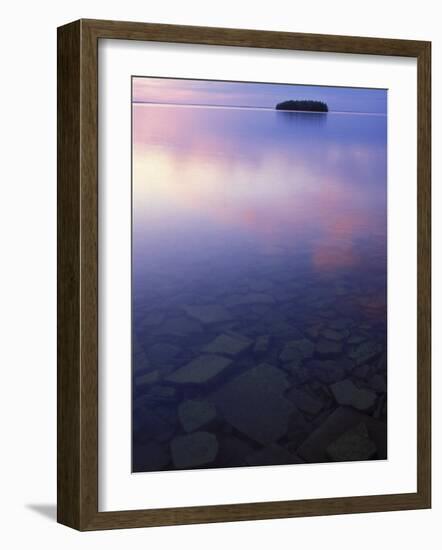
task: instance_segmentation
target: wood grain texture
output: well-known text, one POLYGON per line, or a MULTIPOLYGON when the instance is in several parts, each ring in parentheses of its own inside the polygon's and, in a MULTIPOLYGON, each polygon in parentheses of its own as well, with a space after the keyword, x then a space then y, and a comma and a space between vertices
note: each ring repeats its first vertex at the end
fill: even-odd
POLYGON ((79 427, 81 410, 80 393, 81 382, 79 369, 80 361, 79 349, 80 313, 79 295, 80 291, 80 191, 79 187, 80 175, 80 23, 77 22, 58 30, 57 105, 57 199, 58 203, 57 214, 57 388, 57 517, 59 522, 75 527, 79 527, 79 512, 81 499, 80 488, 80 452, 79 427))
POLYGON ((418 123, 417 170, 418 246, 417 255, 418 283, 417 358, 417 400, 418 476, 417 480, 418 490, 431 508, 431 43, 426 43, 423 47, 418 58, 418 123))
POLYGON ((431 424, 430 420, 431 290, 430 270, 431 134, 431 103, 430 88, 431 50, 429 42, 322 35, 91 20, 81 20, 58 28, 58 386, 58 522, 80 530, 91 530, 322 515, 428 508, 431 504, 431 424), (98 40, 102 38, 312 51, 416 57, 418 62, 418 381, 418 466, 417 473, 418 489, 416 493, 291 501, 112 512, 98 512, 98 122, 98 40))

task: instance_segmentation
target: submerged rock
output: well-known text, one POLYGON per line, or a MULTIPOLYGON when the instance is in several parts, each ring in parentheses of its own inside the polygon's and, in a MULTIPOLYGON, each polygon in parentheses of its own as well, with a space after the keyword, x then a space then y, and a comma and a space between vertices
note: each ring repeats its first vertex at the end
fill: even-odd
POLYGON ((250 369, 228 382, 213 394, 213 400, 218 410, 232 426, 252 439, 264 445, 275 442, 287 432, 288 419, 294 408, 292 403, 283 396, 289 385, 286 376, 282 370, 270 365, 262 364, 250 369))
POLYGON ((301 365, 303 358, 302 354, 300 352, 297 348, 288 346, 286 345, 280 354, 279 359, 285 364, 289 363, 293 363, 297 365, 297 366, 301 365))
MULTIPOLYGON (((302 367, 302 363, 303 359, 300 355, 298 358, 288 362, 286 362, 281 366, 287 373, 294 376, 298 384, 305 383, 300 381, 300 377, 304 380, 303 374, 304 375, 302 367)), ((307 375, 304 381, 307 381, 311 378, 307 375)))
POLYGON ((184 310, 186 314, 204 324, 219 323, 232 320, 232 316, 230 312, 224 307, 220 305, 216 304, 210 304, 208 305, 199 305, 185 306, 184 310))
POLYGON ((324 405, 322 401, 316 397, 311 396, 310 394, 303 390, 294 387, 288 391, 287 396, 295 405, 298 409, 311 415, 316 415, 323 409, 324 405))
POLYGON ((159 372, 158 370, 154 370, 140 376, 135 376, 135 387, 140 388, 156 383, 159 379, 159 372))
POLYGON ((315 347, 313 343, 309 340, 305 338, 301 338, 301 339, 289 341, 284 347, 279 357, 280 357, 281 361, 286 362, 292 361, 301 358, 305 359, 313 356, 314 351, 315 347))
POLYGON ((387 454, 386 448, 387 438, 386 424, 367 415, 350 408, 344 407, 340 407, 332 412, 322 424, 308 436, 297 450, 297 453, 305 460, 310 463, 325 462, 331 460, 327 452, 328 446, 342 435, 355 427, 362 422, 366 425, 370 439, 372 439, 376 446, 377 458, 386 458, 387 454))
POLYGON ((218 335, 213 341, 203 348, 203 351, 207 353, 219 354, 223 354, 231 356, 235 356, 245 351, 251 346, 253 342, 247 338, 240 335, 228 333, 218 335))
POLYGON ((379 374, 375 374, 371 379, 369 379, 367 383, 369 387, 378 393, 386 393, 387 391, 387 382, 385 376, 383 376, 379 374))
POLYGON ((331 385, 330 388, 338 404, 351 406, 356 409, 363 411, 369 410, 374 406, 377 396, 375 392, 365 389, 359 389, 351 380, 347 379, 331 385))
POLYGON ((347 376, 347 372, 354 364, 349 360, 344 359, 338 360, 321 360, 313 359, 305 363, 305 374, 309 373, 308 380, 315 379, 327 385, 343 379, 347 376))
POLYGON ((253 352, 257 355, 265 354, 268 350, 270 343, 270 335, 260 335, 256 340, 253 348, 253 352))
POLYGON ((176 392, 175 388, 170 386, 160 385, 152 385, 149 390, 145 397, 146 398, 146 402, 169 401, 174 399, 176 392))
POLYGON ((369 341, 362 343, 358 346, 349 351, 349 356, 355 361, 357 365, 361 365, 365 363, 369 362, 379 357, 383 350, 382 346, 376 342, 369 341))
POLYGON ((363 380, 369 378, 373 373, 373 366, 371 365, 366 364, 356 367, 352 372, 352 377, 354 376, 355 377, 363 380))
POLYGON ((205 465, 213 462, 216 457, 218 450, 218 442, 216 436, 208 432, 200 431, 191 434, 181 435, 174 438, 170 443, 173 462, 176 468, 190 468, 205 465))
POLYGON ((232 360, 218 355, 208 354, 203 354, 196 358, 186 365, 173 372, 167 379, 168 381, 179 384, 201 384, 209 381, 221 372, 232 363, 232 360))
POLYGON ((186 432, 190 432, 199 429, 213 420, 216 416, 216 410, 213 404, 204 400, 187 400, 180 404, 178 408, 178 416, 183 427, 186 432))
POLYGON ((355 427, 341 435, 338 439, 329 444, 326 450, 327 455, 334 461, 345 461, 368 460, 372 458, 375 454, 377 449, 375 444, 369 436, 365 423, 361 422, 355 427))
POLYGON ((321 338, 318 342, 316 346, 316 352, 319 357, 326 358, 331 358, 339 356, 342 352, 343 348, 343 345, 341 341, 334 341, 323 338, 321 338))

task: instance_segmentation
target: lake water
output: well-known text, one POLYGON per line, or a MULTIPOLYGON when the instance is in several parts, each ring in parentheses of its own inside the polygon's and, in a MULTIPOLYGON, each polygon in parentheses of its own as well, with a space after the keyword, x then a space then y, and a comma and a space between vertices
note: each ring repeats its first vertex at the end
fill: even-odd
POLYGON ((133 471, 143 471, 374 459, 386 459, 387 400, 386 393, 387 119, 384 115, 329 113, 293 113, 262 109, 133 105, 133 471))

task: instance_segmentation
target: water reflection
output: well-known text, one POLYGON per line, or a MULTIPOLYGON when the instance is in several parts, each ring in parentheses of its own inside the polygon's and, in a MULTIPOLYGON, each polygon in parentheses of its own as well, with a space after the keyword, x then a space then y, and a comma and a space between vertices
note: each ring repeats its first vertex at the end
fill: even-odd
POLYGON ((386 430, 386 156, 386 116, 288 113, 262 109, 233 109, 135 105, 133 109, 133 173, 134 471, 351 459, 384 458, 386 430), (260 399, 268 399, 267 417, 249 413, 260 399), (355 456, 348 458, 351 439, 361 440, 355 456), (332 432, 340 436, 327 440, 332 432))

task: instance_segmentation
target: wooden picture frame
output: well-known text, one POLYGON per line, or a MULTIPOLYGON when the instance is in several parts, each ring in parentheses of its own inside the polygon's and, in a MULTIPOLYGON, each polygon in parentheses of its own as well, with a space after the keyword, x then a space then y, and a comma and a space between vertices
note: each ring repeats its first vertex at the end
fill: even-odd
POLYGON ((431 89, 430 85, 431 47, 430 42, 371 38, 321 35, 94 20, 80 20, 58 28, 58 461, 58 522, 82 531, 107 529, 354 513, 429 508, 431 504, 430 383, 430 247, 431 89), (417 493, 412 493, 223 505, 107 512, 98 512, 98 187, 98 52, 99 39, 115 39, 311 51, 412 57, 417 59, 418 75, 418 249, 418 346, 417 399, 417 493))

